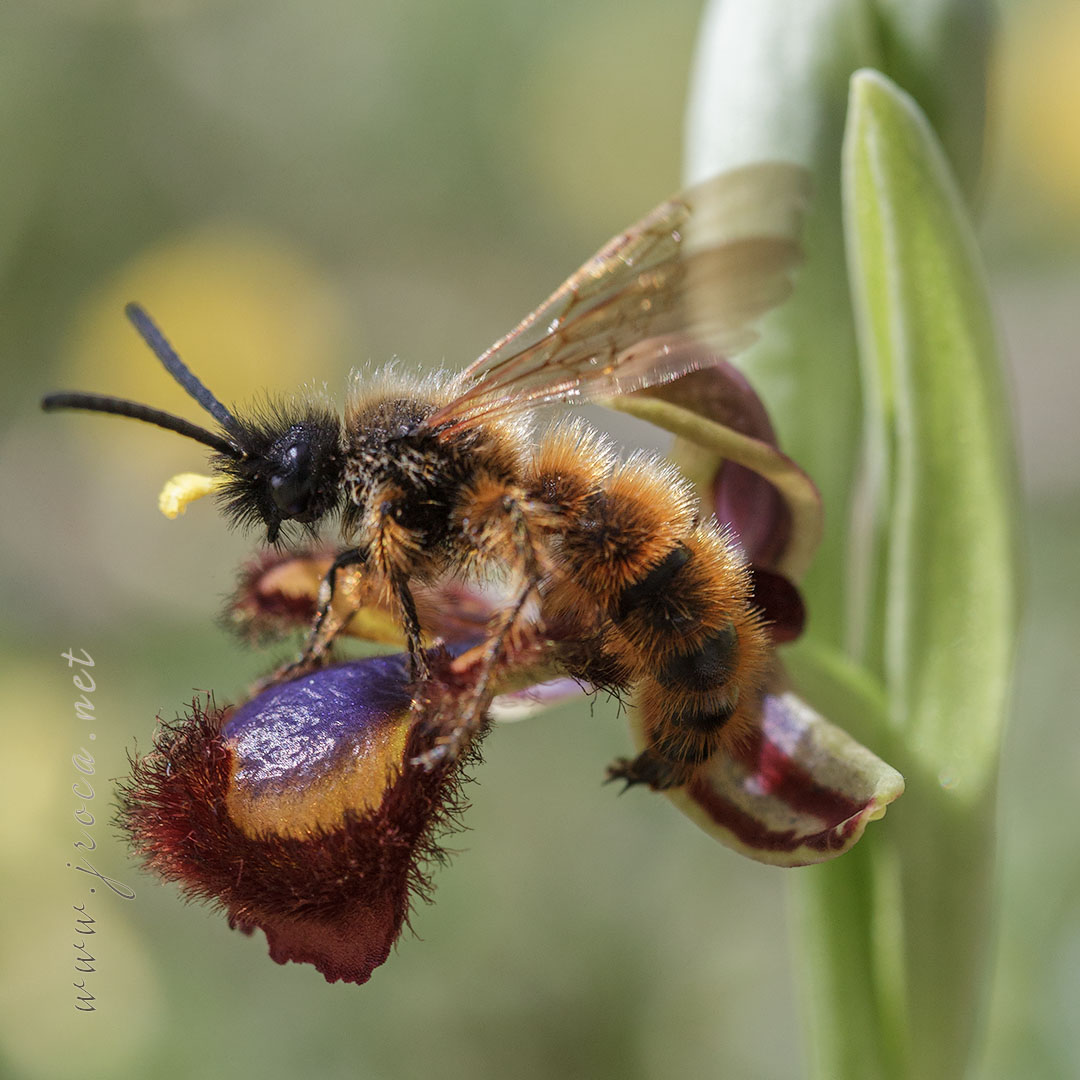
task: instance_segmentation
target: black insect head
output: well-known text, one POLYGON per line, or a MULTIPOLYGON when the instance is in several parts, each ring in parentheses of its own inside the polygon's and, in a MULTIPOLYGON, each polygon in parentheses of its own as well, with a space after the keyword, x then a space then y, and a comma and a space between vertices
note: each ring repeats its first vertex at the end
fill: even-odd
POLYGON ((340 505, 343 461, 341 420, 329 408, 312 402, 269 404, 250 418, 239 419, 224 406, 186 366, 145 311, 134 302, 125 308, 128 318, 170 375, 218 422, 220 434, 147 405, 106 395, 64 392, 47 395, 42 402, 43 410, 78 409, 130 417, 168 429, 212 448, 211 467, 223 477, 218 497, 231 522, 245 527, 265 525, 268 543, 276 543, 284 523, 296 522, 311 529, 340 505))

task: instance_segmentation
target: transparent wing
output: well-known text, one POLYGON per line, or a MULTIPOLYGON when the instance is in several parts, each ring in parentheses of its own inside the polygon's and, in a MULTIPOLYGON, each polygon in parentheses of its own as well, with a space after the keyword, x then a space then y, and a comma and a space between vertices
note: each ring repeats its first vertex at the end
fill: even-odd
POLYGON ((555 401, 586 401, 619 395, 660 383, 734 355, 756 340, 755 321, 790 294, 790 272, 799 259, 798 233, 809 190, 807 172, 787 163, 764 163, 721 174, 660 205, 638 223, 609 242, 515 328, 486 351, 463 373, 464 391, 426 421, 447 432, 555 401))

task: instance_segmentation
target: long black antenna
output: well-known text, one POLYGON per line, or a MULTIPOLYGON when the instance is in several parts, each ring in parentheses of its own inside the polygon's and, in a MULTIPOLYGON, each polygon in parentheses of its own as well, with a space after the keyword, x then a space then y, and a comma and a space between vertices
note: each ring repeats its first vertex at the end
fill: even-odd
POLYGON ((53 411, 61 409, 76 409, 124 416, 150 423, 193 439, 226 456, 237 459, 243 455, 240 449, 225 439, 184 419, 142 404, 123 399, 102 395, 73 392, 52 393, 43 398, 41 404, 44 411, 53 411))
POLYGON ((235 435, 241 434, 240 425, 228 410, 202 383, 183 362, 144 309, 135 302, 126 305, 125 313, 144 341, 174 379, 229 432, 235 435))

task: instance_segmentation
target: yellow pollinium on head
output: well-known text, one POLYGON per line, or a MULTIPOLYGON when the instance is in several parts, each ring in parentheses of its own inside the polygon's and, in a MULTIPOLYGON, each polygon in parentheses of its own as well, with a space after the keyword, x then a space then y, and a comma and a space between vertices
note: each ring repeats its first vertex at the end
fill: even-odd
POLYGON ((171 478, 166 482, 159 495, 158 504, 160 510, 167 518, 174 519, 186 511, 188 504, 213 492, 225 482, 224 478, 192 473, 181 473, 171 478))

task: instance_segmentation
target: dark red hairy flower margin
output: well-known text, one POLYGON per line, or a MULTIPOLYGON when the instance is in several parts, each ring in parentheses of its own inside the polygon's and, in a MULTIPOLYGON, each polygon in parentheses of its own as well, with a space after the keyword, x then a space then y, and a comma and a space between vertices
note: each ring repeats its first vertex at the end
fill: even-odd
POLYGON ((132 774, 120 789, 119 823, 148 870, 179 885, 188 898, 210 901, 225 911, 231 925, 246 932, 264 930, 273 960, 312 963, 330 981, 364 982, 387 957, 408 916, 411 902, 429 897, 428 867, 446 860, 436 838, 454 829, 465 806, 460 789, 463 768, 477 761, 476 743, 466 759, 428 771, 408 763, 427 747, 421 727, 412 721, 405 656, 388 656, 340 664, 265 690, 243 706, 218 708, 210 701, 195 701, 187 717, 160 729, 150 754, 132 759, 132 774))

